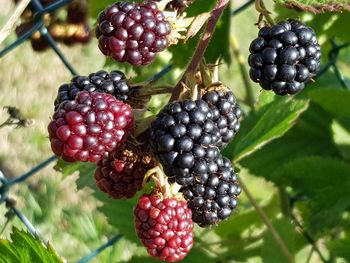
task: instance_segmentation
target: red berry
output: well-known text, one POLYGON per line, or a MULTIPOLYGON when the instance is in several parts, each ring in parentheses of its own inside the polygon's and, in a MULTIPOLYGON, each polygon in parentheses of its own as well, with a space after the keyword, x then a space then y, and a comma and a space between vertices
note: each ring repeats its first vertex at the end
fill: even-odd
POLYGON ((187 254, 193 246, 193 227, 192 214, 185 201, 171 197, 163 199, 160 193, 151 193, 153 194, 141 196, 134 210, 136 232, 150 255, 163 261, 172 262, 176 262, 185 258, 187 254))
POLYGON ((96 183, 100 190, 106 193, 111 197, 116 199, 125 198, 132 198, 142 187, 143 180, 146 173, 149 169, 153 168, 154 164, 152 158, 146 155, 141 156, 129 149, 125 149, 121 151, 117 151, 102 159, 97 163, 97 167, 94 174, 96 183))
POLYGON ((98 18, 98 24, 96 30, 96 36, 99 40, 99 47, 103 54, 111 57, 120 62, 127 62, 136 66, 145 65, 150 63, 155 59, 155 54, 164 50, 169 45, 168 38, 171 32, 171 26, 169 22, 165 20, 164 14, 158 8, 154 1, 146 1, 142 3, 120 2, 111 5, 101 12, 98 18))
POLYGON ((48 127, 49 136, 53 153, 67 161, 96 162, 109 152, 121 148, 132 128, 134 124, 131 107, 128 105, 116 99, 112 95, 101 93, 90 93, 86 91, 81 91, 77 96, 75 100, 62 102, 56 112, 54 113, 53 118, 48 127))

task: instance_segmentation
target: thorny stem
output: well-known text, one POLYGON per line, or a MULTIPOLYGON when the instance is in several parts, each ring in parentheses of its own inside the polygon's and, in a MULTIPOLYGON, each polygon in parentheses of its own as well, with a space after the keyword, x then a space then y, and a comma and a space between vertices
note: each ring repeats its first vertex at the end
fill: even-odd
POLYGON ((277 244, 285 256, 289 263, 295 263, 294 257, 293 256, 282 239, 281 237, 272 224, 270 220, 263 210, 258 204, 254 197, 253 196, 242 181, 240 179, 239 181, 240 185, 247 196, 249 200, 261 218, 268 229, 271 233, 277 244))
POLYGON ((246 90, 246 97, 245 101, 247 102, 250 107, 252 111, 254 111, 255 101, 255 100, 252 87, 249 78, 248 73, 245 66, 245 62, 239 49, 237 41, 235 37, 236 36, 231 36, 230 44, 234 55, 238 63, 243 82, 246 90))
POLYGON ((172 97, 171 95, 170 101, 174 101, 174 100, 178 99, 183 89, 182 84, 184 81, 187 74, 195 74, 199 64, 203 57, 206 49, 209 43, 215 29, 217 23, 223 12, 227 6, 230 2, 230 0, 218 0, 215 7, 212 11, 204 32, 193 56, 184 74, 173 90, 172 97))

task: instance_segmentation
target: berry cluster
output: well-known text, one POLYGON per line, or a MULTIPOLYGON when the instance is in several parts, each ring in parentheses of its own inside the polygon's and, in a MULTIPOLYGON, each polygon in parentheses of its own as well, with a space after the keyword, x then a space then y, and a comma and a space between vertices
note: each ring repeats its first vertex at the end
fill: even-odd
MULTIPOLYGON (((232 92, 218 80, 217 71, 203 62, 196 74, 186 73, 180 83, 184 89, 177 100, 168 103, 151 123, 150 119, 135 120, 131 113, 143 114, 145 106, 145 98, 165 88, 160 87, 151 93, 145 85, 130 86, 124 74, 119 71, 99 71, 86 76, 75 76, 70 83, 61 85, 54 103, 55 111, 48 127, 49 136, 53 152, 64 160, 71 162, 79 161, 96 163, 94 177, 98 188, 113 199, 132 199, 150 177, 156 182, 151 193, 141 195, 134 210, 135 229, 138 236, 150 255, 163 261, 174 262, 184 259, 192 247, 194 238, 193 221, 201 227, 213 226, 229 217, 237 207, 237 199, 241 192, 237 177, 231 162, 220 153, 233 139, 239 130, 242 112, 232 92), (141 124, 134 130, 135 123, 141 124)), ((99 48, 103 54, 121 62, 127 62, 135 66, 146 65, 154 61, 156 54, 164 50, 180 36, 175 34, 180 32, 169 13, 174 14, 176 19, 183 21, 185 8, 194 0, 172 0, 158 6, 168 11, 160 10, 154 1, 146 0, 140 3, 128 2, 116 2, 100 13, 97 20, 96 34, 99 48)), ((314 31, 300 22, 288 19, 270 27, 266 26, 260 29, 259 36, 251 43, 249 61, 251 78, 265 89, 271 89, 278 95, 293 94, 304 88, 305 83, 315 76, 320 66, 320 50, 314 31)), ((67 23, 82 24, 87 18, 85 10, 75 2, 67 8, 67 23)), ((48 28, 54 37, 70 45, 66 38, 59 38, 65 30, 55 24, 48 28)), ((17 30, 25 33, 26 23, 17 30)))
POLYGON ((157 157, 162 164, 165 172, 171 180, 176 182, 181 185, 187 185, 193 183, 196 175, 205 172, 216 172, 218 168, 215 161, 219 154, 219 150, 215 145, 220 141, 220 131, 213 121, 213 114, 208 104, 204 100, 200 99, 195 101, 187 100, 168 104, 158 115, 157 119, 152 123, 150 137, 151 144, 157 157))
POLYGON ((258 82, 263 89, 272 90, 279 95, 294 94, 303 89, 306 82, 310 80, 319 71, 321 53, 319 44, 317 42, 316 36, 313 29, 298 21, 292 20, 282 21, 271 27, 266 26, 260 29, 259 33, 259 37, 252 42, 249 49, 250 55, 248 60, 251 67, 250 72, 250 76, 253 81, 258 82))
MULTIPOLYGON (((78 43, 84 44, 90 41, 91 37, 90 29, 88 23, 88 17, 87 2, 84 0, 81 1, 77 1, 70 4, 66 7, 67 13, 66 20, 59 19, 55 12, 45 15, 44 19, 48 31, 54 40, 65 44, 69 46, 78 43)), ((22 23, 16 27, 16 33, 18 37, 30 30, 34 24, 33 21, 33 15, 35 11, 31 10, 31 5, 22 13, 21 17, 22 23)), ((50 46, 43 38, 39 32, 35 32, 30 39, 33 50, 38 51, 44 51, 50 46)), ((45 7, 53 3, 53 0, 39 0, 43 7, 45 7)), ((17 0, 13 1, 17 4, 17 0)))
POLYGON ((220 156, 220 151, 226 144, 232 140, 235 134, 239 129, 239 119, 241 115, 241 111, 235 100, 234 94, 227 90, 212 90, 206 92, 202 98, 194 101, 188 100, 170 103, 158 114, 157 119, 151 124, 150 142, 158 159, 162 164, 170 182, 175 182, 182 185, 181 191, 193 212, 193 221, 204 227, 210 225, 215 224, 228 217, 236 206, 240 189, 237 184, 236 176, 230 162, 220 156))
POLYGON ((54 103, 55 105, 55 111, 61 103, 65 101, 74 100, 77 95, 80 91, 96 92, 103 93, 107 93, 113 95, 116 99, 127 102, 130 89, 127 81, 123 72, 119 71, 112 71, 109 73, 103 70, 101 70, 95 73, 91 73, 88 77, 84 76, 75 76, 69 84, 64 84, 60 86, 58 91, 58 95, 54 103))
POLYGON ((127 62, 135 66, 146 65, 150 63, 155 59, 156 53, 160 52, 169 46, 168 38, 171 32, 171 25, 166 19, 162 11, 158 10, 156 3, 149 1, 141 3, 123 2, 118 2, 111 5, 102 12, 100 14, 98 18, 98 24, 96 28, 96 36, 98 39, 100 49, 103 54, 112 58, 120 62, 127 62))

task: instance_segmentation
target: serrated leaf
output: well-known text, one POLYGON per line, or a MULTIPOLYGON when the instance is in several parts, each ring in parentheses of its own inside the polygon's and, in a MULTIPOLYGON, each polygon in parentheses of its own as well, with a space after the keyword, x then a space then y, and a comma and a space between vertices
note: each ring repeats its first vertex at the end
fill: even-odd
POLYGON ((63 261, 57 253, 50 244, 45 247, 38 238, 27 232, 14 228, 11 237, 12 241, 1 239, 0 242, 0 262, 13 263, 30 263, 34 262, 39 263, 62 263, 63 261))
POLYGON ((230 145, 226 148, 225 153, 231 160, 238 161, 261 147, 271 141, 281 136, 291 128, 302 112, 306 110, 308 106, 308 101, 304 100, 288 99, 278 99, 262 108, 256 113, 248 116, 242 123, 242 128, 235 140, 235 145, 230 145))
POLYGON ((312 101, 316 102, 318 104, 324 109, 332 114, 336 116, 343 117, 345 116, 350 117, 350 109, 349 105, 350 99, 350 92, 349 90, 341 89, 318 89, 310 92, 309 95, 312 101))
POLYGON ((282 185, 291 186, 303 195, 307 196, 310 200, 309 204, 311 209, 309 227, 313 232, 322 230, 327 227, 335 227, 341 219, 342 213, 350 208, 350 164, 346 163, 340 159, 325 157, 313 156, 315 157, 305 157, 289 161, 276 168, 274 176, 282 185))
POLYGON ((350 11, 350 5, 348 1, 346 0, 331 0, 333 1, 325 0, 277 0, 276 2, 284 5, 289 8, 297 9, 299 10, 312 12, 316 14, 317 13, 323 13, 327 11, 330 12, 335 12, 350 11))
POLYGON ((248 169, 250 173, 258 176, 262 176, 278 184, 278 178, 273 177, 273 172, 286 160, 290 160, 301 157, 311 155, 334 156, 338 156, 338 151, 333 141, 331 128, 332 118, 330 115, 317 105, 311 102, 308 110, 303 113, 298 120, 295 126, 287 132, 284 136, 273 141, 263 147, 257 151, 241 160, 240 164, 248 169))
MULTIPOLYGON (((295 227, 291 224, 290 220, 284 218, 276 219, 271 222, 278 233, 291 254, 292 256, 299 250, 306 245, 306 242, 302 236, 296 231, 295 227)), ((277 244, 270 231, 266 230, 263 239, 263 244, 261 250, 261 254, 263 262, 272 263, 288 262, 288 260, 281 250, 277 244)))

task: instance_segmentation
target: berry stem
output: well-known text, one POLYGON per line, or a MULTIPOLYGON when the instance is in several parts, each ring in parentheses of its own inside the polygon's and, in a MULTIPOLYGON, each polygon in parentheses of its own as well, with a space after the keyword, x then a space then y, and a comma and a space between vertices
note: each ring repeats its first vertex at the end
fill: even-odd
POLYGON ((149 87, 145 86, 147 87, 142 88, 137 91, 137 96, 149 96, 163 94, 172 93, 173 87, 169 86, 153 87, 149 87))
POLYGON ((238 44, 237 40, 235 36, 231 36, 230 44, 234 55, 238 64, 241 73, 242 79, 243 82, 246 90, 246 98, 245 100, 246 102, 250 107, 253 112, 255 108, 255 100, 253 92, 253 88, 252 88, 247 70, 245 66, 245 62, 238 46, 238 44))
POLYGON ((263 16, 264 16, 267 21, 270 25, 274 25, 275 23, 274 19, 270 16, 271 12, 267 10, 267 9, 263 1, 264 0, 256 0, 255 3, 255 7, 258 12, 263 16))
POLYGON ((275 228, 266 214, 263 210, 259 205, 244 183, 240 180, 239 179, 239 184, 242 188, 243 192, 245 192, 250 202, 253 206, 257 212, 268 229, 271 233, 277 244, 281 250, 281 251, 285 256, 289 263, 295 263, 295 260, 285 243, 275 228))
POLYGON ((194 54, 185 72, 182 77, 173 90, 172 97, 171 95, 170 101, 173 101, 179 98, 180 94, 183 89, 182 84, 184 81, 187 74, 191 74, 194 75, 197 69, 199 64, 203 57, 206 49, 210 41, 216 26, 216 24, 227 6, 230 2, 230 0, 218 0, 215 7, 212 11, 204 32, 194 54))

